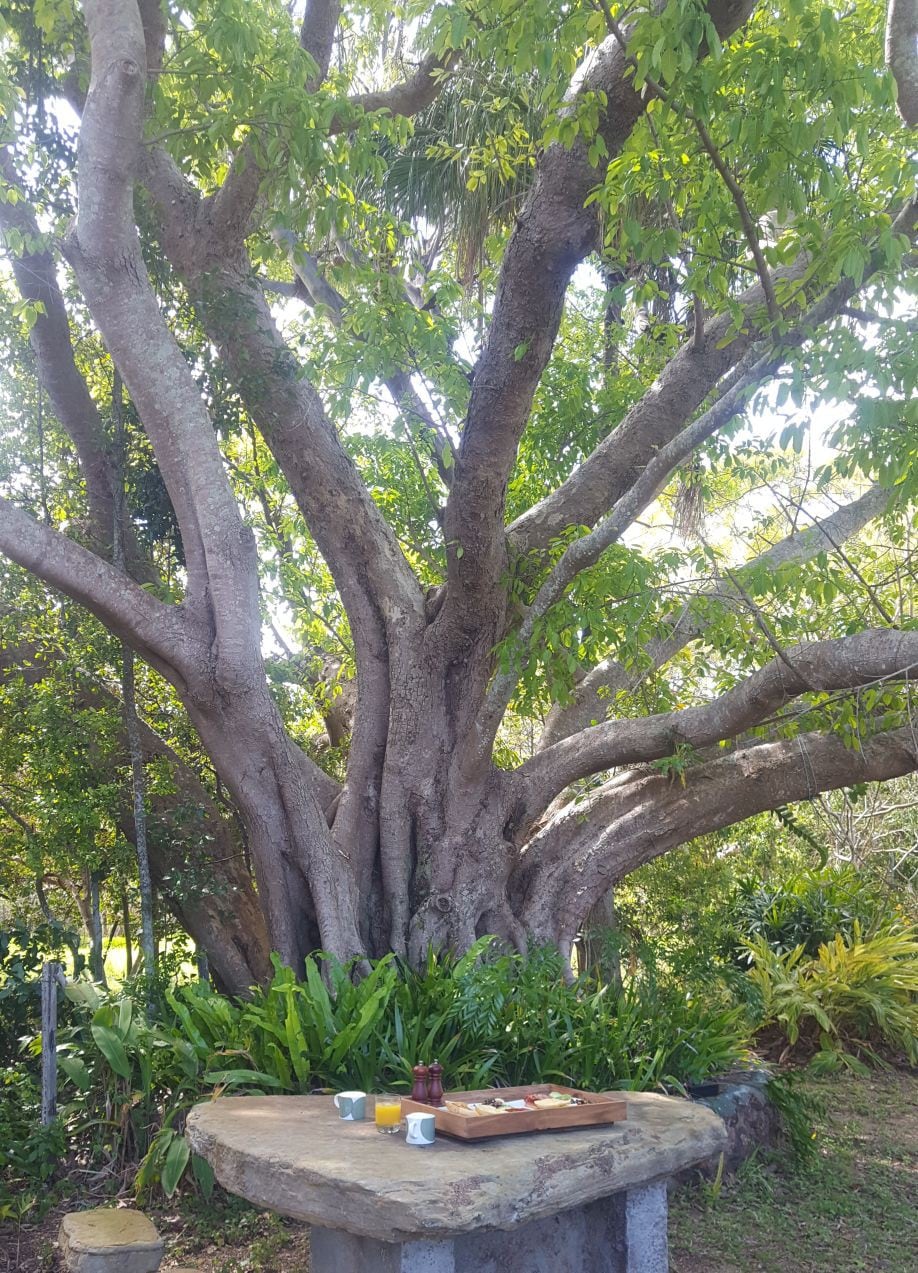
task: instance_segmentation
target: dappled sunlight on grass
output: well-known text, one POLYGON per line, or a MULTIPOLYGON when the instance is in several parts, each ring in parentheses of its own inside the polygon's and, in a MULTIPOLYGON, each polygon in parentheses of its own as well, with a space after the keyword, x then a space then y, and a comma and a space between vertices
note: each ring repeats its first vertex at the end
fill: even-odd
POLYGON ((710 1189, 680 1191, 672 1200, 671 1249, 673 1273, 847 1273, 912 1273, 918 1248, 918 1079, 914 1074, 894 1073, 858 1077, 842 1075, 809 1082, 826 1104, 827 1116, 819 1128, 818 1155, 811 1167, 788 1173, 784 1154, 774 1163, 766 1157, 749 1162, 713 1201, 710 1189))

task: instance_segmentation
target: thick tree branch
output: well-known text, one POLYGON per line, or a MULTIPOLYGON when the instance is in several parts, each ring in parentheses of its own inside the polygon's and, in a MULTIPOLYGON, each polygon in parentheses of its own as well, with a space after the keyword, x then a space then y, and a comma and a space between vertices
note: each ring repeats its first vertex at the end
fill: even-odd
MULTIPOLYGON (((744 324, 733 340, 725 343, 733 321, 729 313, 707 321, 701 348, 688 339, 664 368, 657 380, 616 427, 560 486, 512 523, 507 532, 510 547, 519 553, 541 552, 570 525, 593 526, 635 482, 652 457, 676 435, 722 379, 742 359, 761 334, 754 316, 763 309, 765 298, 759 283, 737 298, 744 309, 744 324)), ((842 313, 851 297, 868 284, 875 271, 882 268, 885 259, 877 253, 868 267, 859 288, 851 278, 844 278, 827 291, 811 309, 805 322, 812 327, 842 313)), ((810 256, 803 254, 791 265, 773 272, 774 285, 792 293, 795 308, 802 298, 798 291, 812 267, 810 256)), ((909 200, 894 218, 893 229, 914 239, 918 226, 918 201, 909 200)))
MULTIPOLYGON (((79 214, 67 247, 90 309, 141 416, 178 517, 189 566, 189 603, 208 626, 207 636, 181 667, 194 693, 214 694, 214 677, 222 689, 267 700, 259 638, 261 623, 254 535, 242 523, 207 411, 184 357, 162 317, 145 268, 133 216, 133 182, 144 116, 144 33, 136 0, 85 0, 92 55, 92 76, 82 120, 79 145, 79 214)), ((312 761, 290 745, 302 788, 296 796, 306 804, 306 790, 317 800, 312 761)), ((321 816, 317 807, 304 816, 303 825, 315 825, 321 816)), ((198 729, 207 728, 206 712, 194 717, 198 729)), ((153 663, 175 682, 175 672, 153 663)))
MULTIPOLYGON (((707 321, 701 343, 687 340, 661 372, 660 377, 582 464, 558 488, 519 517, 508 529, 508 542, 519 553, 541 552, 571 524, 591 526, 636 482, 651 458, 670 442, 717 385, 747 354, 757 337, 756 329, 747 322, 731 343, 722 345, 733 319, 728 314, 707 321)), ((749 317, 765 302, 760 284, 755 286, 738 298, 749 317)), ((810 261, 801 259, 797 266, 783 275, 789 281, 802 280, 810 261)))
MULTIPOLYGON (((42 312, 37 315, 29 334, 41 384, 48 393, 54 413, 75 447, 86 485, 93 543, 106 556, 111 550, 115 511, 114 492, 115 476, 104 427, 96 406, 75 363, 66 308, 56 278, 54 258, 49 250, 28 248, 11 254, 13 273, 22 298, 40 304, 42 312)), ((13 230, 31 244, 41 238, 33 209, 27 202, 8 150, 0 148, 0 175, 7 185, 20 193, 16 202, 0 200, 0 230, 6 235, 13 230)), ((129 527, 125 527, 128 562, 133 575, 149 579, 149 571, 143 568, 129 527)))
POLYGON ((227 255, 201 224, 197 194, 166 153, 156 147, 146 158, 143 176, 160 218, 162 247, 189 290, 208 335, 220 351, 222 360, 283 473, 338 587, 355 631, 365 622, 370 631, 384 616, 398 628, 404 616, 424 610, 421 590, 393 534, 341 444, 313 385, 305 378, 279 331, 243 249, 227 255))
POLYGON ((144 33, 146 56, 146 65, 148 73, 160 71, 162 63, 167 26, 166 5, 167 0, 137 0, 144 33))
POLYGON ((897 103, 900 114, 905 123, 912 127, 918 126, 918 0, 889 0, 885 41, 886 61, 897 85, 897 103))
MULTIPOLYGON (((332 833, 337 851, 347 855, 359 887, 369 892, 377 843, 377 814, 390 706, 389 644, 423 628, 424 596, 389 527, 338 439, 313 385, 304 377, 280 334, 243 248, 229 254, 200 227, 198 197, 167 156, 157 149, 146 159, 145 180, 160 214, 163 247, 189 290, 205 328, 255 422, 283 472, 311 533, 335 580, 353 633, 357 668, 359 729, 354 730, 349 749, 347 782, 336 807, 332 833)), ((351 936, 341 939, 352 950, 351 936)), ((301 751, 299 765, 308 763, 301 751)))
POLYGON ((457 57, 456 53, 450 52, 444 55, 430 54, 423 59, 413 74, 390 88, 351 96, 347 100, 348 111, 332 121, 331 133, 344 131, 354 127, 353 111, 357 110, 366 113, 385 111, 393 116, 412 117, 431 105, 442 90, 447 78, 447 74, 457 57))
POLYGON ((584 801, 570 804, 526 847, 519 880, 521 914, 534 940, 570 941, 598 898, 631 870, 694 838, 736 823, 767 810, 813 798, 819 793, 864 782, 886 781, 918 770, 918 745, 914 725, 870 737, 859 751, 845 746, 839 737, 809 733, 790 740, 752 745, 686 771, 684 786, 656 773, 631 774, 625 782, 612 780, 584 801))
POLYGON ((316 70, 306 81, 306 92, 314 92, 326 78, 334 45, 334 40, 341 9, 340 0, 307 0, 299 34, 299 44, 316 64, 316 70))
MULTIPOLYGON (((562 596, 577 575, 595 563, 612 544, 618 541, 635 520, 659 495, 675 470, 697 447, 735 417, 744 407, 751 391, 766 377, 774 373, 781 360, 762 358, 753 363, 745 373, 739 375, 730 390, 711 408, 680 433, 651 460, 635 484, 617 503, 611 513, 590 532, 569 545, 550 572, 529 607, 517 635, 523 663, 529 658, 528 649, 539 621, 562 596)), ((521 668, 512 663, 508 671, 496 673, 488 692, 479 725, 479 746, 481 754, 489 752, 498 727, 519 680, 521 668)))
MULTIPOLYGON (((567 285, 577 264, 597 245, 598 213, 596 206, 586 207, 587 196, 601 179, 601 171, 590 164, 585 144, 578 141, 570 150, 554 143, 539 160, 534 186, 505 252, 486 345, 475 370, 472 393, 446 516, 446 538, 453 547, 449 561, 450 605, 455 607, 457 623, 473 600, 497 585, 507 566, 503 516, 506 485, 537 385, 550 356, 558 332, 567 285)), ((571 108, 583 93, 604 93, 607 101, 598 128, 610 159, 618 153, 647 106, 628 76, 628 56, 612 34, 587 59, 568 92, 571 108)), ((713 0, 707 9, 722 39, 738 28, 754 8, 754 0, 713 0)))
POLYGON ((162 317, 142 258, 133 212, 133 187, 145 110, 145 37, 136 0, 86 0, 84 6, 91 42, 92 76, 82 120, 78 154, 79 212, 66 249, 92 313, 137 408, 152 445, 180 525, 188 563, 190 595, 212 605, 224 665, 261 676, 260 653, 249 635, 260 626, 253 536, 242 525, 207 411, 184 357, 162 317))
MULTIPOLYGON (((606 715, 610 695, 635 689, 647 676, 667 663, 688 644, 703 636, 723 607, 734 606, 738 598, 736 586, 726 579, 719 579, 686 602, 681 611, 665 623, 669 634, 653 638, 645 645, 634 667, 627 667, 613 658, 606 659, 588 672, 576 687, 572 702, 566 706, 554 708, 549 716, 537 750, 543 749, 597 722, 606 715)), ((808 527, 794 532, 737 568, 740 582, 753 572, 774 571, 785 565, 807 562, 821 552, 829 554, 883 513, 891 498, 889 490, 874 486, 862 496, 808 527)))
POLYGON ((822 693, 856 689, 879 682, 909 677, 918 673, 918 632, 881 629, 870 629, 846 638, 798 644, 745 679, 734 688, 702 706, 631 720, 618 720, 591 727, 540 752, 517 770, 515 780, 530 820, 546 808, 555 795, 576 780, 607 769, 659 759, 673 754, 679 747, 701 748, 731 738, 761 724, 798 696, 814 689, 822 693))
POLYGON ((107 562, 59 532, 38 522, 7 499, 0 497, 0 552, 44 581, 87 607, 112 631, 124 639, 158 670, 168 667, 188 670, 198 642, 190 642, 191 631, 188 617, 181 608, 162 603, 107 562))

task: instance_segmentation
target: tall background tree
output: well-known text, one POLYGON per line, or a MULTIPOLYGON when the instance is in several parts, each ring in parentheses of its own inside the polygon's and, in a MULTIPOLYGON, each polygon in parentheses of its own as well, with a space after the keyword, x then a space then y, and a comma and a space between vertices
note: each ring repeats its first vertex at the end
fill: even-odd
POLYGON ((694 837, 770 808, 918 770, 910 688, 918 657, 911 544, 916 483, 914 257, 915 4, 671 0, 637 5, 465 0, 443 5, 127 0, 10 0, 3 17, 2 230, 7 253, 0 549, 10 561, 4 681, 28 700, 64 667, 99 768, 124 775, 129 748, 117 710, 122 642, 147 666, 138 693, 143 746, 172 835, 150 847, 161 890, 234 990, 263 975, 269 945, 294 966, 317 946, 348 958, 392 949, 417 960, 431 943, 466 948, 482 932, 569 947, 586 915, 622 874, 694 837), (208 887, 177 888, 168 855, 183 857, 208 887), (109 635, 72 618, 76 601, 109 635), (19 566, 51 590, 38 598, 19 566))

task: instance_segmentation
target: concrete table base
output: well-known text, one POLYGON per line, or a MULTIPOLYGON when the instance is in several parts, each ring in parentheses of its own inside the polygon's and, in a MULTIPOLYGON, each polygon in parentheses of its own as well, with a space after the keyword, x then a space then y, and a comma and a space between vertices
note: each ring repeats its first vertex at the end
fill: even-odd
POLYGON ((667 1235, 667 1193, 665 1183, 657 1183, 522 1225, 509 1232, 487 1232, 446 1239, 387 1243, 337 1230, 315 1227, 311 1231, 311 1273, 458 1273, 666 1273, 668 1266, 667 1235))

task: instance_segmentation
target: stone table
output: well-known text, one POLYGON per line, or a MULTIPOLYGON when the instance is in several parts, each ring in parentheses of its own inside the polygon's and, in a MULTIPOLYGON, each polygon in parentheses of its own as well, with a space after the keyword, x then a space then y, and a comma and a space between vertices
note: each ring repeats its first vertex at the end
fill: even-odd
POLYGON ((328 1097, 223 1097, 193 1108, 186 1128, 194 1150, 210 1162, 222 1186, 260 1206, 311 1223, 311 1273, 664 1273, 667 1268, 667 1178, 724 1148, 724 1123, 713 1112, 684 1100, 643 1093, 615 1093, 627 1099, 628 1120, 600 1127, 520 1135, 467 1144, 441 1137, 429 1148, 408 1147, 402 1135, 378 1135, 371 1119, 355 1124, 341 1121, 328 1097))

